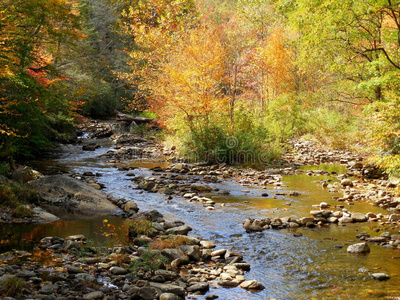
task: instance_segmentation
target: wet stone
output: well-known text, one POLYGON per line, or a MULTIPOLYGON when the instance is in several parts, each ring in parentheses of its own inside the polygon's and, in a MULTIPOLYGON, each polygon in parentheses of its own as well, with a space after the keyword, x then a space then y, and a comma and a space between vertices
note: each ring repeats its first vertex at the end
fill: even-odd
POLYGON ((84 299, 89 300, 93 300, 102 299, 104 297, 104 293, 100 291, 94 291, 96 292, 92 292, 84 295, 83 298, 84 299))
POLYGON ((113 275, 124 275, 128 273, 128 270, 125 269, 120 267, 112 267, 111 266, 110 271, 113 275))
POLYGON ((364 253, 368 253, 370 252, 370 248, 369 248, 368 244, 364 243, 358 243, 348 246, 347 251, 349 253, 353 253, 357 254, 364 253))
POLYGON ((85 273, 85 271, 80 268, 76 266, 69 266, 71 265, 67 266, 67 270, 69 274, 74 274, 85 273))
POLYGON ((388 274, 384 273, 372 273, 371 276, 374 280, 382 281, 390 279, 390 276, 388 274))
POLYGON ((258 281, 256 280, 250 280, 248 281, 244 281, 244 282, 240 284, 240 288, 241 287, 245 289, 252 290, 262 290, 266 288, 258 281))
POLYGON ((159 300, 181 300, 182 298, 172 293, 162 293, 160 296, 159 300))

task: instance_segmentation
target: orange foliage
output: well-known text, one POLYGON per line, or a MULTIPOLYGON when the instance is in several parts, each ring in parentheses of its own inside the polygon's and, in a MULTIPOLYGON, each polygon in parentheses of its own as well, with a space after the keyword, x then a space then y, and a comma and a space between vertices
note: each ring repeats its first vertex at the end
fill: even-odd
POLYGON ((255 50, 257 50, 256 61, 260 66, 263 76, 262 80, 266 87, 270 91, 269 98, 293 90, 294 86, 293 64, 290 57, 289 52, 284 43, 285 37, 281 28, 278 27, 273 29, 271 34, 266 39, 262 45, 255 50))
MULTIPOLYGON (((180 38, 185 29, 191 26, 194 8, 192 2, 187 0, 170 1, 166 0, 139 0, 136 4, 123 12, 123 16, 125 20, 123 28, 125 34, 131 37, 134 45, 128 53, 131 59, 128 64, 132 67, 130 73, 118 73, 119 78, 127 82, 138 89, 137 94, 137 99, 144 99, 151 93, 153 84, 157 77, 160 64, 167 58, 173 46, 180 38)), ((132 110, 140 110, 133 101, 130 105, 132 110)))
POLYGON ((225 72, 225 50, 221 41, 221 30, 215 27, 202 25, 190 31, 187 36, 174 46, 173 54, 160 67, 160 75, 154 85, 155 92, 152 101, 152 106, 156 112, 160 115, 161 119, 166 120, 177 114, 185 115, 187 121, 193 126, 196 120, 203 118, 207 121, 211 112, 223 110, 223 107, 227 100, 221 89, 221 85, 225 72))

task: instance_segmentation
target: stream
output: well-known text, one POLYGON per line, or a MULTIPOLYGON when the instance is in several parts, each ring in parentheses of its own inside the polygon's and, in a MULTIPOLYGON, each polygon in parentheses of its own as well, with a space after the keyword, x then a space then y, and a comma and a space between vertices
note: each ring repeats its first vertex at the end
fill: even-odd
MULTIPOLYGON (((253 293, 240 288, 221 288, 215 284, 209 293, 218 295, 220 299, 390 299, 400 299, 400 251, 370 244, 371 253, 364 255, 351 255, 346 252, 347 245, 359 242, 355 235, 362 232, 368 232, 372 235, 379 235, 374 230, 379 224, 370 222, 349 224, 345 226, 329 225, 318 228, 308 228, 273 230, 247 234, 241 226, 245 218, 281 217, 288 216, 299 217, 308 216, 313 204, 324 202, 334 205, 339 203, 331 199, 333 195, 314 182, 330 177, 300 175, 284 176, 282 190, 276 190, 272 185, 267 188, 244 186, 230 180, 210 185, 223 190, 228 190, 231 194, 225 195, 214 193, 206 194, 217 203, 215 210, 206 210, 202 205, 176 197, 170 200, 163 194, 139 192, 126 173, 133 173, 137 176, 151 176, 153 172, 148 169, 162 164, 159 160, 142 159, 124 163, 138 168, 130 171, 121 171, 113 164, 98 158, 112 147, 110 140, 96 140, 102 147, 93 151, 60 154, 57 158, 35 163, 34 167, 40 171, 51 171, 60 170, 79 173, 90 172, 103 174, 96 180, 105 186, 104 191, 118 198, 131 199, 137 203, 141 211, 158 210, 169 220, 181 220, 193 228, 191 235, 207 239, 215 243, 218 248, 229 248, 244 255, 244 260, 252 265, 251 271, 246 274, 246 279, 258 279, 266 288, 262 292, 253 293), (368 273, 383 272, 392 276, 388 281, 374 281, 368 273), (275 194, 293 191, 300 193, 297 197, 282 196, 275 194), (302 233, 302 236, 294 236, 293 232, 302 233), (262 197, 261 193, 268 193, 269 197, 262 197)), ((22 224, 2 225, 0 232, 0 252, 12 249, 30 250, 44 236, 58 236, 63 237, 74 234, 83 234, 94 243, 105 242, 103 238, 95 233, 101 225, 104 217, 82 219, 67 215, 62 220, 48 224, 22 224)), ((380 208, 355 202, 351 207, 345 207, 354 212, 388 213, 380 208)), ((106 218, 117 227, 123 225, 123 220, 115 215, 106 218)), ((399 229, 388 228, 382 231, 398 232, 399 229)), ((84 138, 83 143, 92 142, 84 138)), ((203 295, 196 299, 204 299, 203 295)))

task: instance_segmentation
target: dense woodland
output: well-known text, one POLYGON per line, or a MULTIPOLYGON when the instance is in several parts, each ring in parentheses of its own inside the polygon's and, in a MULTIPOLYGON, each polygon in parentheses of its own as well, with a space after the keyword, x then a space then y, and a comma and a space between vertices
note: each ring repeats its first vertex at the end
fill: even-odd
POLYGON ((73 124, 81 115, 96 118, 106 118, 116 109, 132 114, 156 116, 164 130, 164 140, 177 146, 183 154, 193 158, 234 163, 244 163, 242 153, 257 153, 258 162, 265 163, 278 157, 284 150, 287 139, 303 137, 320 142, 326 147, 364 151, 373 154, 373 160, 394 176, 400 169, 400 91, 400 0, 232 0, 228 1, 216 0, 0 0, 0 159, 33 157, 56 142, 71 142, 74 137, 73 124))

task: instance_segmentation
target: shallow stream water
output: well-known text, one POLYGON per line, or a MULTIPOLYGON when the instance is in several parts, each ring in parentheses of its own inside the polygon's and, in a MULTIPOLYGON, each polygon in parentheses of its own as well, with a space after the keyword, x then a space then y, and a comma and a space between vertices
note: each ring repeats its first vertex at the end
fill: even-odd
MULTIPOLYGON (((220 248, 229 248, 243 254, 244 260, 251 264, 251 271, 245 276, 249 279, 258 279, 266 288, 263 292, 254 293, 238 288, 220 288, 216 285, 210 292, 219 296, 219 299, 356 299, 400 299, 400 251, 371 245, 371 253, 366 255, 351 255, 346 252, 347 245, 358 241, 356 234, 367 231, 373 236, 380 235, 373 230, 379 225, 375 223, 358 223, 345 226, 333 225, 310 229, 296 229, 304 235, 296 238, 293 230, 267 230, 261 233, 245 233, 241 223, 248 217, 255 218, 293 216, 297 217, 308 216, 313 204, 324 202, 337 205, 332 196, 315 181, 329 178, 325 176, 311 177, 306 175, 284 176, 282 190, 277 190, 272 186, 267 188, 242 186, 233 181, 213 185, 222 190, 230 190, 230 195, 208 194, 217 203, 215 210, 209 211, 199 204, 189 202, 178 196, 169 201, 165 195, 145 192, 141 193, 136 190, 127 174, 133 172, 137 176, 149 176, 153 173, 148 169, 161 164, 156 160, 143 160, 131 161, 126 165, 138 167, 132 171, 121 171, 114 165, 97 158, 111 147, 111 143, 104 139, 101 148, 93 152, 82 152, 63 154, 58 158, 35 164, 43 169, 59 169, 80 173, 88 171, 103 174, 96 179, 105 185, 104 191, 118 198, 130 199, 136 202, 142 211, 157 209, 169 220, 182 220, 193 228, 192 235, 211 240, 220 248), (384 282, 374 281, 368 273, 383 272, 390 274, 391 279, 384 282), (300 196, 293 197, 276 195, 276 193, 299 191, 300 196), (268 193, 269 197, 262 197, 261 193, 268 193)), ((63 237, 74 234, 83 234, 94 244, 106 244, 112 241, 94 233, 99 231, 104 217, 81 219, 67 215, 62 220, 51 224, 3 225, 0 230, 0 250, 4 251, 11 248, 22 249, 31 249, 43 236, 58 236, 63 237)), ((359 203, 347 207, 351 212, 362 212, 387 213, 379 208, 359 203)), ((107 217, 108 221, 119 227, 123 226, 123 220, 115 216, 107 217)), ((383 229, 395 233, 398 229, 383 229)))

